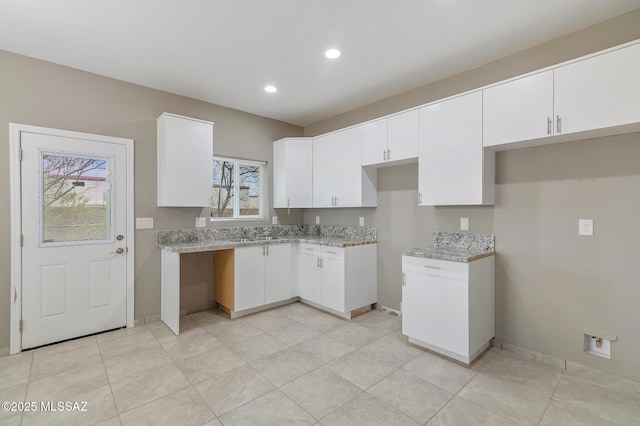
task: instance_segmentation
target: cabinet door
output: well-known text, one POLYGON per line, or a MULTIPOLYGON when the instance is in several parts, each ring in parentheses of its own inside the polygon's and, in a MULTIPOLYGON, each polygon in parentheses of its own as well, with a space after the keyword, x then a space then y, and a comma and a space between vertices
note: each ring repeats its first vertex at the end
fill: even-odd
POLYGON ((541 138, 553 135, 553 71, 551 70, 522 78, 483 90, 483 146, 495 146, 507 143, 541 138))
POLYGON ((332 207, 335 194, 335 173, 336 169, 335 134, 331 134, 313 139, 313 195, 313 207, 332 207))
POLYGON ((419 110, 412 110, 388 118, 388 148, 387 161, 393 161, 404 160, 418 157, 419 121, 419 110))
POLYGON ((312 143, 311 139, 294 139, 287 142, 287 167, 286 171, 287 191, 287 207, 296 208, 308 208, 312 207, 312 171, 313 167, 312 154, 312 143))
POLYGON ((208 205, 212 192, 213 156, 213 123, 165 113, 157 119, 157 206, 204 207, 208 205))
POLYGON ((234 273, 235 277, 234 284, 234 311, 240 311, 264 305, 265 301, 264 273, 265 269, 265 258, 263 250, 263 246, 253 246, 236 248, 234 255, 234 273))
POLYGON ((335 156, 335 207, 358 207, 362 205, 363 177, 363 172, 361 162, 361 127, 356 127, 336 133, 335 156))
POLYGON ((560 67, 554 70, 555 115, 560 118, 560 129, 556 129, 557 134, 564 134, 639 122, 640 116, 640 44, 636 44, 560 67))
POLYGON ((266 246, 267 254, 265 258, 265 267, 264 271, 265 281, 265 304, 286 300, 292 297, 291 291, 292 285, 292 270, 291 253, 292 249, 291 244, 271 244, 266 246))
POLYGON ((301 298, 317 304, 322 304, 321 279, 318 256, 306 254, 301 254, 299 258, 300 262, 299 266, 299 280, 300 296, 301 298))
POLYGON ((361 166, 379 164, 385 162, 386 158, 387 140, 387 119, 382 119, 371 122, 362 125, 362 161, 361 166))
POLYGON ((274 208, 287 208, 288 201, 287 186, 288 182, 287 175, 287 140, 283 140, 273 142, 273 198, 274 208))
POLYGON ((328 308, 339 312, 344 313, 345 309, 345 268, 344 259, 339 259, 327 257, 323 257, 321 261, 322 287, 322 305, 328 308))
POLYGON ((420 340, 428 344, 465 356, 469 356, 468 299, 467 282, 443 277, 439 277, 411 272, 405 272, 404 283, 402 290, 402 329, 403 334, 420 340))
POLYGON ((475 92, 431 105, 420 109, 419 188, 423 205, 456 205, 483 204, 484 163, 482 140, 482 92, 475 92))

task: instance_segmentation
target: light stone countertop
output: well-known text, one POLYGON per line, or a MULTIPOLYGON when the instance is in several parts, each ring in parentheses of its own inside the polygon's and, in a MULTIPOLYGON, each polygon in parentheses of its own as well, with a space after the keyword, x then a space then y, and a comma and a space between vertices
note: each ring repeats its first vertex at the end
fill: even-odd
POLYGON ((402 255, 407 256, 426 258, 465 263, 495 255, 495 237, 491 235, 465 233, 433 232, 433 247, 414 248, 406 250, 402 250, 402 255))

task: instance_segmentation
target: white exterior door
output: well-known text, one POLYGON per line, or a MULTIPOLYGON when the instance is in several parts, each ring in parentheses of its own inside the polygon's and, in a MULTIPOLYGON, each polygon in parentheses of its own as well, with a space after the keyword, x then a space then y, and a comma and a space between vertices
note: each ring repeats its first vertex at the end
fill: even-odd
POLYGON ((21 164, 22 258, 22 350, 127 325, 127 176, 127 147, 121 144, 36 133, 22 132, 20 138, 23 159, 21 164))

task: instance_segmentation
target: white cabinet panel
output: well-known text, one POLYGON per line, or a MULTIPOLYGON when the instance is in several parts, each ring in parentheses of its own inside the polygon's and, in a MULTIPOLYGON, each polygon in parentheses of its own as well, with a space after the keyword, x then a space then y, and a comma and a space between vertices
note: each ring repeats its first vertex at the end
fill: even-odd
POLYGON ((334 194, 335 198, 334 203, 334 207, 357 207, 362 205, 362 191, 363 171, 361 165, 361 127, 354 127, 335 134, 335 183, 334 194))
POLYGON ((388 118, 388 142, 387 161, 396 162, 394 161, 405 160, 418 157, 419 131, 419 110, 416 109, 392 116, 388 118))
POLYGON ((263 246, 253 246, 251 247, 240 247, 235 249, 234 270, 235 277, 234 284, 234 311, 240 311, 264 305, 265 295, 265 258, 263 250, 263 246))
POLYGON ((493 146, 513 142, 547 137, 554 135, 553 88, 554 90, 553 71, 549 70, 544 72, 532 75, 483 90, 483 146, 493 146))
POLYGON ((335 194, 336 176, 336 151, 335 134, 331 134, 313 139, 313 207, 333 207, 335 194))
POLYGON ((213 123, 167 113, 163 113, 157 120, 157 206, 194 207, 204 207, 209 205, 212 189, 213 157, 213 123))
POLYGON ((313 204, 312 192, 313 188, 312 181, 312 138, 286 138, 273 143, 274 208, 310 208, 313 204))
POLYGON ((362 165, 364 166, 382 163, 386 160, 387 138, 387 118, 366 123, 361 126, 362 130, 362 165))
POLYGON ((420 109, 419 183, 420 205, 458 205, 493 204, 494 184, 494 153, 483 149, 482 140, 482 92, 475 92, 431 105, 420 109))
POLYGON ((640 43, 559 67, 554 70, 555 89, 555 113, 560 122, 556 124, 556 133, 565 134, 640 122, 640 48, 640 43))
POLYGON ((319 257, 313 254, 307 254, 302 252, 299 257, 299 279, 300 297, 305 300, 318 304, 322 303, 321 278, 319 263, 319 257))
POLYGON ((265 284, 264 293, 264 304, 268 304, 289 299, 291 297, 292 275, 292 248, 291 244, 270 244, 266 246, 266 251, 264 275, 265 284))

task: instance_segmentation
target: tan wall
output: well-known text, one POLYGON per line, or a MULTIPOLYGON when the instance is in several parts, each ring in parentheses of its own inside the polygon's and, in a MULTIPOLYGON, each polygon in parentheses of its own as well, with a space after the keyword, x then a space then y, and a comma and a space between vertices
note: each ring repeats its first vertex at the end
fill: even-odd
MULTIPOLYGON (((135 217, 154 217, 156 229, 193 228, 195 217, 201 215, 201 208, 156 208, 156 118, 164 111, 216 122, 214 129, 214 154, 272 162, 272 141, 287 136, 300 136, 303 130, 299 127, 211 104, 16 55, 0 50, 0 130, 0 168, 0 349, 9 346, 10 252, 9 122, 135 139, 135 217)), ((160 252, 155 246, 155 230, 140 230, 135 233, 136 250, 135 255, 135 315, 137 319, 160 314, 160 252)), ((212 282, 212 274, 203 274, 193 255, 187 258, 187 270, 195 272, 185 274, 185 309, 194 310, 201 301, 207 284, 212 282)), ((283 216, 281 220, 299 224, 301 217, 299 210, 292 216, 283 216)), ((225 222, 223 226, 234 226, 239 222, 225 222)), ((253 221, 257 225, 266 225, 268 221, 253 221)), ((274 212, 269 198, 269 215, 274 212)))
MULTIPOLYGON (((457 231, 460 217, 470 217, 470 232, 496 234, 496 336, 504 341, 640 381, 640 325, 638 309, 640 274, 636 265, 640 235, 640 133, 498 153, 496 159, 496 206, 417 207, 417 165, 378 169, 378 207, 374 209, 318 209, 304 211, 304 224, 313 224, 318 214, 322 224, 357 225, 359 216, 364 216, 366 225, 378 229, 378 304, 398 309, 401 301, 401 249, 430 244, 432 231, 457 231), (613 343, 611 361, 582 353, 582 330, 584 326, 614 331, 619 339, 613 343), (595 237, 578 237, 578 218, 594 218, 595 237)), ((305 136, 312 136, 378 117, 640 38, 640 9, 609 21, 481 67, 306 127, 305 136)))

